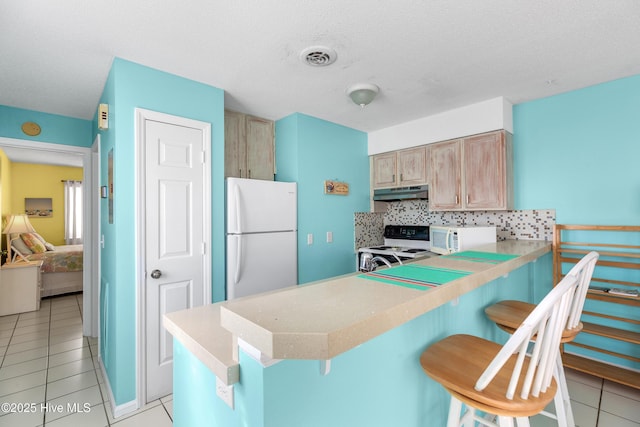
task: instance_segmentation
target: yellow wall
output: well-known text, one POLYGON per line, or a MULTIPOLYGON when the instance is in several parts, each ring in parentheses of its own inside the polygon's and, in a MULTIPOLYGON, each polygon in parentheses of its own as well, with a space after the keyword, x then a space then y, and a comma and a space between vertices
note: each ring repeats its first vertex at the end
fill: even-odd
POLYGON ((0 214, 2 218, 2 227, 4 224, 5 216, 11 213, 11 163, 10 161, 2 149, 0 149, 0 214))
POLYGON ((25 213, 25 198, 52 198, 53 216, 44 218, 33 217, 29 219, 35 230, 53 245, 64 245, 64 188, 62 180, 82 180, 83 176, 82 168, 22 163, 11 163, 11 214, 25 213))

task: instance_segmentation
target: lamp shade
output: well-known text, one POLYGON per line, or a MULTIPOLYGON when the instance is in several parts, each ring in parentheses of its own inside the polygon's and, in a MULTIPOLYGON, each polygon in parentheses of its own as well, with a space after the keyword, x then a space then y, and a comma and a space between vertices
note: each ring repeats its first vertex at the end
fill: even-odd
POLYGON ((379 91, 378 86, 372 84, 362 83, 351 86, 347 90, 348 95, 354 103, 363 107, 364 107, 373 101, 373 100, 377 95, 379 91))
POLYGON ((10 216, 4 229, 3 233, 7 234, 11 234, 26 233, 35 232, 35 230, 31 224, 26 214, 18 214, 10 216))

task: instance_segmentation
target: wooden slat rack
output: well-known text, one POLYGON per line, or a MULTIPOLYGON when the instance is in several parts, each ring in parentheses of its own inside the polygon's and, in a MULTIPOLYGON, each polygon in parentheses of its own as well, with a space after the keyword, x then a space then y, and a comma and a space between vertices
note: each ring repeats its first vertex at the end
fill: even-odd
POLYGON ((615 295, 600 289, 615 289, 640 290, 640 243, 640 226, 574 225, 557 224, 554 228, 553 257, 554 283, 558 283, 569 268, 590 251, 596 251, 601 255, 590 285, 599 289, 590 289, 587 295, 587 301, 583 315, 589 316, 590 321, 583 321, 583 330, 570 345, 611 357, 623 362, 620 364, 597 360, 569 352, 563 353, 563 361, 565 366, 605 379, 640 389, 640 371, 624 367, 624 361, 629 361, 633 364, 640 364, 640 296, 615 295), (632 349, 623 353, 606 348, 581 343, 579 338, 582 333, 598 336, 624 343, 632 349), (620 273, 626 273, 632 280, 619 280, 620 273), (612 236, 621 237, 618 241, 624 243, 616 243, 612 236), (576 236, 580 236, 580 241, 575 241, 576 236), (589 300, 598 302, 590 305, 589 300), (623 310, 626 314, 618 315, 623 310), (598 309, 606 306, 606 310, 598 309), (601 320, 604 324, 596 323, 601 320))

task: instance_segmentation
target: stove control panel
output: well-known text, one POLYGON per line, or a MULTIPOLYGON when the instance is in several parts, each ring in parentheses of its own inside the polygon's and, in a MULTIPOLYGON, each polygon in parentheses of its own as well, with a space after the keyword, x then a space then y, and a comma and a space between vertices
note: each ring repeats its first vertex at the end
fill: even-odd
POLYGON ((384 231, 384 237, 390 239, 420 240, 429 240, 429 226, 414 226, 392 225, 386 225, 384 231))

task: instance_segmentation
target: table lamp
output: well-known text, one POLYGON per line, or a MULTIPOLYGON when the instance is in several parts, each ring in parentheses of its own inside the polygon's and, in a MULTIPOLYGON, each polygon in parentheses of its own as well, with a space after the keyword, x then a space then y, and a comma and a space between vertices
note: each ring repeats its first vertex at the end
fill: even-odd
MULTIPOLYGON (((36 231, 30 223, 26 214, 13 214, 15 215, 10 215, 6 225, 3 231, 7 236, 7 262, 13 262, 11 246, 12 241, 20 238, 20 233, 30 233, 36 231), (17 234, 18 236, 11 240, 11 234, 17 234)), ((29 262, 21 253, 16 251, 16 253, 20 258, 26 262, 29 262)))

